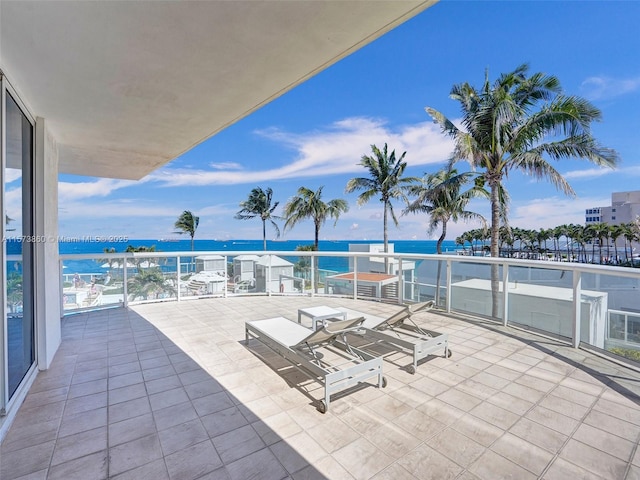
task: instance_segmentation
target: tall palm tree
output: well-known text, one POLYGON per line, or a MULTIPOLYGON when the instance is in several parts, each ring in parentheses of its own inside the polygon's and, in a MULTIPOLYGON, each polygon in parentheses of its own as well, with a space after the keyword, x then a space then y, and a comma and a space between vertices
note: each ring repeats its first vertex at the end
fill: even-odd
POLYGON ((255 187, 250 193, 247 200, 240 203, 241 210, 237 212, 234 218, 244 220, 256 218, 261 218, 263 229, 263 249, 267 251, 266 236, 266 222, 269 221, 276 232, 276 236, 280 237, 280 230, 274 219, 280 221, 281 217, 272 214, 278 206, 279 202, 273 203, 273 192, 271 188, 264 190, 259 187, 255 187))
POLYGON ((181 234, 189 234, 191 241, 191 250, 194 251, 194 236, 199 224, 199 217, 194 215, 191 211, 185 210, 178 218, 173 226, 178 230, 174 233, 181 234))
POLYGON ((448 221, 452 221, 477 219, 486 222, 482 215, 466 210, 468 204, 471 199, 479 197, 489 198, 489 193, 483 188, 476 185, 465 191, 461 191, 463 186, 471 181, 475 174, 471 172, 458 173, 451 165, 433 174, 426 175, 418 185, 412 185, 407 189, 410 194, 417 197, 403 210, 403 215, 409 213, 425 213, 429 215, 428 235, 432 234, 441 225, 441 232, 436 245, 437 254, 442 254, 442 243, 446 237, 448 221))
POLYGON ((300 187, 297 192, 297 195, 288 201, 284 208, 284 216, 286 220, 284 227, 285 231, 292 228, 298 223, 307 219, 312 219, 314 223, 314 242, 315 250, 318 250, 320 228, 325 223, 328 218, 334 218, 334 227, 341 214, 347 212, 349 208, 348 203, 342 199, 332 199, 325 203, 322 199, 322 191, 324 187, 322 186, 315 191, 305 187, 300 187))
MULTIPOLYGON (((587 101, 582 98, 562 95, 560 83, 556 77, 539 73, 528 75, 528 65, 524 64, 501 76, 491 85, 487 72, 483 86, 479 90, 467 83, 454 85, 451 91, 451 98, 459 102, 462 110, 462 129, 458 127, 437 110, 427 107, 427 112, 455 142, 454 159, 469 161, 472 167, 480 170, 491 191, 491 256, 498 256, 500 213, 499 191, 505 177, 512 170, 519 170, 538 179, 547 179, 566 194, 574 195, 573 189, 547 159, 558 160, 564 158, 584 158, 596 164, 611 167, 615 166, 618 158, 616 152, 598 144, 589 131, 591 123, 601 118, 601 112, 587 101)), ((491 275, 492 297, 492 316, 498 317, 499 285, 498 264, 492 266, 491 275)))
MULTIPOLYGON (((359 164, 367 169, 370 176, 353 178, 346 184, 346 193, 362 190, 357 200, 358 206, 366 203, 372 198, 378 196, 383 205, 383 230, 384 252, 388 253, 388 215, 390 214, 394 224, 398 227, 398 221, 395 215, 391 201, 395 199, 401 199, 407 201, 406 192, 409 185, 419 180, 414 177, 402 177, 408 163, 404 160, 406 152, 396 159, 395 149, 389 155, 386 142, 382 151, 375 145, 371 145, 373 156, 363 155, 359 164)), ((385 257, 385 268, 388 273, 388 259, 385 257)))
MULTIPOLYGON (((472 198, 479 197, 488 197, 488 192, 481 187, 475 185, 468 190, 461 192, 462 186, 471 181, 475 174, 471 172, 460 173, 450 164, 447 168, 425 176, 419 185, 411 185, 408 190, 411 195, 418 197, 407 206, 403 213, 425 213, 429 215, 428 235, 432 233, 441 225, 441 232, 436 245, 437 254, 442 254, 442 245, 447 233, 447 225, 449 221, 456 222, 461 219, 466 220, 475 219, 486 220, 479 214, 465 209, 472 198)), ((436 304, 439 304, 440 279, 442 266, 442 262, 438 261, 435 298, 436 304)))

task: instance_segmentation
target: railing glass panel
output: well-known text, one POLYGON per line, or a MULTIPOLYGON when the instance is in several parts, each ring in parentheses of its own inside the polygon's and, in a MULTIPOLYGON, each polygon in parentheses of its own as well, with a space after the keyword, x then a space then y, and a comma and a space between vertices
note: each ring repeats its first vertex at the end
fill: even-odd
MULTIPOLYGON (((462 312, 484 316, 491 317, 493 312, 492 275, 492 265, 468 261, 452 263, 451 288, 451 308, 462 312)), ((498 266, 497 271, 498 280, 497 305, 498 310, 496 318, 502 317, 502 268, 498 266)))
POLYGON ((582 277, 583 291, 582 302, 589 301, 594 302, 593 296, 602 297, 600 301, 603 305, 604 317, 591 317, 588 326, 582 325, 581 341, 588 344, 634 360, 640 363, 640 276, 634 278, 603 274, 585 273, 582 277), (589 335, 585 336, 585 328, 589 335))
POLYGON ((347 256, 323 257, 320 255, 315 260, 319 268, 315 271, 319 283, 318 294, 345 296, 353 298, 356 294, 365 297, 375 297, 376 293, 364 282, 360 272, 369 272, 365 259, 361 258, 355 258, 347 256))
POLYGON ((62 261, 62 300, 63 314, 81 310, 121 305, 124 301, 124 258, 109 257, 109 259, 91 258, 85 258, 62 261))
MULTIPOLYGON (((508 323, 528 327, 568 339, 572 339, 573 329, 573 300, 572 273, 565 270, 538 268, 534 266, 509 266, 508 295, 508 323)), ((583 306, 583 316, 587 317, 596 306, 587 301, 583 306)), ((607 309, 597 312, 604 317, 607 309)))
POLYGON ((176 300, 178 295, 177 262, 177 257, 165 256, 154 257, 148 256, 127 258, 126 273, 127 301, 131 303, 150 301, 157 301, 176 300))
POLYGON ((404 273, 405 284, 404 291, 404 300, 408 302, 422 302, 430 300, 434 300, 438 297, 438 305, 445 305, 447 292, 446 278, 447 264, 446 260, 435 260, 429 259, 421 260, 411 259, 409 260, 403 260, 403 266, 411 267, 415 265, 415 269, 407 268, 404 273))

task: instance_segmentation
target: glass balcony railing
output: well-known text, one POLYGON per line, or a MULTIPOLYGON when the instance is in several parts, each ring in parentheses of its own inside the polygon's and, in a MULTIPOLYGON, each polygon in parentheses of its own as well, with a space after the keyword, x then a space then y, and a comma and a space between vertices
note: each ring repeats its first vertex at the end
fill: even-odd
POLYGON ((360 252, 257 252, 157 252, 60 256, 62 284, 61 298, 64 314, 91 309, 159 301, 185 301, 196 298, 247 295, 277 295, 342 296, 403 304, 433 300, 446 312, 460 312, 543 333, 571 342, 575 346, 588 346, 640 362, 640 269, 502 258, 400 254, 375 254, 360 252))

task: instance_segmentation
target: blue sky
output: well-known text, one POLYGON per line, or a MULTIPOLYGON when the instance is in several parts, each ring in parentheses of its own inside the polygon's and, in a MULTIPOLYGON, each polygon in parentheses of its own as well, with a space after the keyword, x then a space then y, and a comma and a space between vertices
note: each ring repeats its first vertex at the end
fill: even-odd
MULTIPOLYGON (((320 232, 323 239, 382 239, 382 206, 377 200, 359 208, 356 203, 357 193, 345 194, 347 180, 367 173, 358 163, 362 155, 371 153, 370 144, 387 144, 399 154, 406 151, 407 175, 420 176, 441 169, 451 150, 451 144, 423 110, 425 106, 435 107, 453 120, 459 116, 458 104, 448 97, 452 85, 467 81, 480 87, 488 68, 491 79, 526 62, 531 72, 543 71, 558 76, 566 93, 584 96, 602 110, 604 121, 593 125, 593 133, 602 144, 617 150, 622 160, 617 170, 602 170, 584 161, 562 161, 554 166, 570 181, 578 197, 571 199, 556 191, 553 186, 513 172, 505 184, 511 195, 510 224, 522 228, 546 228, 565 223, 583 223, 585 208, 610 204, 611 191, 640 190, 640 39, 637 22, 640 17, 640 2, 474 1, 443 1, 163 167, 139 182, 60 175, 60 235, 117 235, 152 239, 173 237, 173 222, 184 209, 201 217, 196 239, 259 239, 262 234, 259 220, 240 221, 232 218, 253 187, 272 188, 281 208, 301 185, 314 189, 324 184, 323 199, 344 198, 351 206, 334 227, 329 221, 320 232)), ((399 229, 390 225, 390 239, 426 239, 427 218, 415 215, 401 217, 399 229)), ((283 239, 311 239, 314 231, 309 221, 284 234, 283 239)), ((460 223, 449 227, 449 240, 476 225, 460 223)), ((478 200, 470 208, 488 217, 489 204, 478 200)))

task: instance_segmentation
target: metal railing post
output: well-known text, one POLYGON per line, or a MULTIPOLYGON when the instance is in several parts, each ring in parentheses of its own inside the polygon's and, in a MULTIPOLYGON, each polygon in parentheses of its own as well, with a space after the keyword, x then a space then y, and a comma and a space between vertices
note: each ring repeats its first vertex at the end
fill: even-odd
POLYGON ((626 313, 624 316, 624 341, 625 343, 628 342, 628 316, 626 313))
POLYGON ((451 286, 452 270, 452 262, 449 258, 447 261, 446 268, 446 312, 449 313, 451 312, 451 306, 452 290, 451 286))
POLYGON ((508 322, 509 296, 508 292, 509 288, 509 268, 508 264, 503 264, 503 325, 507 326, 508 322))
POLYGON ((176 297, 178 302, 182 301, 181 300, 180 278, 180 256, 176 256, 177 266, 177 272, 176 279, 177 293, 176 297))
POLYGON ((225 255, 223 256, 224 260, 224 264, 225 272, 224 270, 225 276, 224 274, 225 280, 223 292, 223 298, 227 298, 228 290, 228 262, 228 257, 229 256, 225 255))
POLYGON ((357 263, 358 257, 354 255, 354 281, 353 286, 354 284, 354 289, 353 296, 354 300, 357 300, 357 276, 358 268, 357 263))
POLYGON ((311 263, 311 274, 310 278, 311 284, 311 297, 315 296, 316 283, 315 278, 316 274, 315 267, 315 257, 312 253, 310 257, 311 263))
POLYGON ((573 347, 578 348, 580 343, 581 335, 581 271, 573 271, 573 317, 572 340, 573 347))
POLYGON ((124 298, 123 305, 126 309, 128 306, 128 285, 127 264, 127 258, 123 256, 123 292, 124 298))
POLYGON ((271 297, 271 293, 272 273, 271 266, 273 255, 269 255, 269 259, 267 267, 267 280, 265 283, 265 288, 269 297, 271 297))
POLYGON ((404 289, 403 275, 402 262, 402 257, 398 257, 398 304, 403 304, 404 298, 404 293, 403 295, 404 289))

